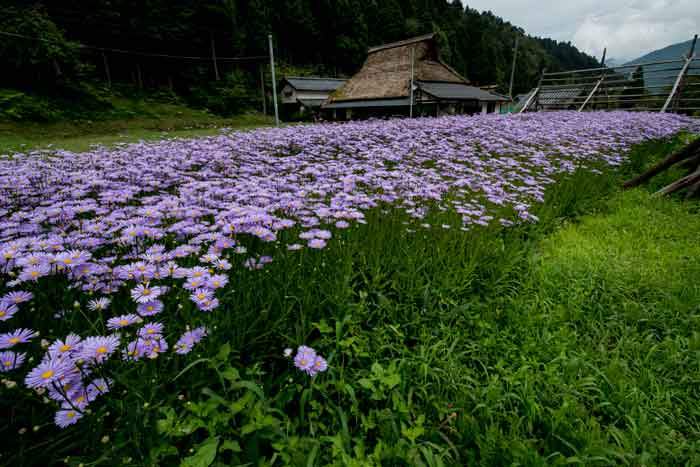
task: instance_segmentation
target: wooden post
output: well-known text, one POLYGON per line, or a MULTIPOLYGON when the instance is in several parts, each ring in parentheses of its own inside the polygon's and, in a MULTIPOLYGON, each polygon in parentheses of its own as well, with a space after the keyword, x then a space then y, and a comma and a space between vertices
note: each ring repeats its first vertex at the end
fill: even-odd
POLYGON ((266 97, 265 93, 264 76, 264 72, 262 64, 259 68, 260 70, 260 79, 261 89, 262 109, 263 115, 267 115, 266 106, 266 97))
POLYGON ((137 77, 139 89, 143 89, 143 84, 141 71, 140 64, 137 63, 136 66, 137 73, 137 77))
POLYGON ((215 74, 215 78, 217 81, 221 79, 220 78, 216 56, 215 47, 215 43, 213 33, 214 32, 210 31, 210 38, 212 57, 215 74))
POLYGON ((275 66, 272 36, 270 33, 268 36, 269 49, 270 59, 271 73, 273 101, 274 105, 275 117, 276 126, 279 126, 279 116, 277 99, 276 86, 275 66))
POLYGON ((108 84, 108 87, 112 88, 111 87, 112 84, 110 71, 108 61, 105 53, 101 52, 102 55, 105 72, 108 84))
POLYGON ((538 84, 535 96, 535 111, 539 111, 539 96, 541 89, 543 80, 547 70, 546 68, 543 68, 541 76, 539 81, 538 84))
POLYGON ((537 86, 527 100, 525 104, 521 109, 519 113, 525 113, 534 100, 535 103, 535 110, 536 112, 539 105, 539 94, 543 79, 546 72, 546 68, 543 68, 541 76, 538 82, 537 86))
MULTIPOLYGON (((680 91, 682 88, 682 82, 691 63, 693 59, 694 52, 698 36, 696 33, 692 42, 691 47, 689 51, 684 64, 679 73, 672 89, 667 99, 660 112, 665 113, 677 94, 680 95, 680 91)), ((678 106, 676 104, 674 107, 678 106)))
POLYGON ((700 153, 700 139, 696 139, 679 150, 673 153, 647 170, 647 171, 632 179, 627 181, 623 185, 624 188, 631 188, 639 185, 647 181, 653 177, 679 162, 686 160, 700 153))
POLYGON ((173 84, 172 75, 169 74, 168 77, 168 85, 171 92, 172 92, 174 87, 173 84))

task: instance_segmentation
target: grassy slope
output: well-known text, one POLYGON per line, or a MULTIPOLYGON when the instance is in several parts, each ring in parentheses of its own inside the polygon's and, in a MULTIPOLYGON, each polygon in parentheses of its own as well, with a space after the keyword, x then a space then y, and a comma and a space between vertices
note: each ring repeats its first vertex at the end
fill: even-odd
POLYGON ((0 155, 13 152, 42 148, 52 145, 59 148, 75 151, 86 151, 94 144, 109 145, 118 143, 160 139, 171 137, 193 137, 217 134, 220 128, 246 129, 274 124, 273 118, 257 114, 251 114, 228 118, 218 117, 206 112, 172 104, 137 102, 123 100, 115 103, 117 110, 114 117, 100 120, 66 121, 46 124, 0 121, 0 155))

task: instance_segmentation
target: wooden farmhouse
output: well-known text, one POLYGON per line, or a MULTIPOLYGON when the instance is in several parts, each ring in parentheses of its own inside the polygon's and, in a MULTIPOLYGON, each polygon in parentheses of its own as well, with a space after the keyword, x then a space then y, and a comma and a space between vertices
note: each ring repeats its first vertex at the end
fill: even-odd
POLYGON ((326 102, 331 92, 335 91, 339 87, 347 81, 343 79, 307 77, 285 77, 281 83, 281 103, 291 111, 305 112, 319 109, 322 104, 326 102))
POLYGON ((509 102, 508 98, 470 85, 468 81, 440 59, 435 34, 431 34, 370 48, 365 62, 361 70, 331 94, 328 102, 321 107, 336 119, 360 118, 374 116, 409 115, 413 97, 413 115, 438 115, 462 113, 467 114, 500 112, 501 106, 509 102))

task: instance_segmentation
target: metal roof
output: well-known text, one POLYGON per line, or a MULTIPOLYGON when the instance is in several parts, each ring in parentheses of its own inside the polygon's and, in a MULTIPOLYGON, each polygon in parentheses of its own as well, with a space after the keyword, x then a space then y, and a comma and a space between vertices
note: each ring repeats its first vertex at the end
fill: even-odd
POLYGON ((379 99, 369 100, 347 101, 338 102, 324 105, 323 109, 336 109, 359 108, 393 107, 408 106, 410 105, 410 98, 401 98, 399 99, 379 99))
POLYGON ((420 81, 416 83, 421 90, 439 99, 470 100, 474 100, 492 102, 508 101, 509 99, 504 96, 498 95, 467 84, 442 82, 430 82, 420 81))
POLYGON ((284 80, 297 90, 310 91, 334 91, 348 80, 345 79, 328 78, 308 77, 285 77, 284 80))
POLYGON ((297 99, 298 102, 302 105, 306 107, 319 107, 327 100, 323 99, 297 99))
POLYGON ((582 87, 573 86, 568 88, 560 88, 550 89, 544 88, 540 89, 537 99, 540 105, 570 105, 581 95, 587 90, 582 87))

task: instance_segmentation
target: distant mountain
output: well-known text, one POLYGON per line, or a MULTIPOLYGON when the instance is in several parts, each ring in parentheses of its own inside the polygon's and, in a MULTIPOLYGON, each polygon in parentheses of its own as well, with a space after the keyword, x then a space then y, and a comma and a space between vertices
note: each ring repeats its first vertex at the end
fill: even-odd
MULTIPOLYGON (((654 94, 663 94, 668 92, 670 87, 674 84, 676 77, 680 71, 682 64, 680 61, 678 64, 670 64, 648 65, 642 67, 644 83, 648 92, 654 94)), ((623 66, 628 67, 625 71, 631 73, 636 70, 630 66, 653 62, 673 60, 681 60, 685 58, 692 44, 692 40, 689 40, 662 48, 646 54, 634 60, 625 63, 623 66)), ((688 72, 692 75, 700 75, 700 67, 694 65, 688 72)), ((698 49, 696 45, 696 57, 698 54, 698 49)))
POLYGON ((625 65, 633 65, 643 63, 658 61, 683 59, 685 58, 692 44, 692 40, 682 42, 665 47, 646 54, 634 60, 625 63, 625 65))

